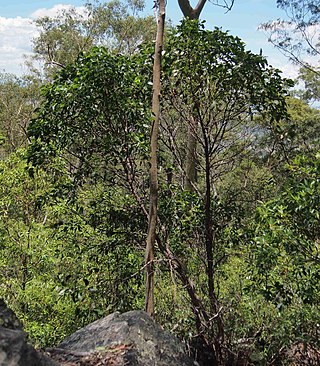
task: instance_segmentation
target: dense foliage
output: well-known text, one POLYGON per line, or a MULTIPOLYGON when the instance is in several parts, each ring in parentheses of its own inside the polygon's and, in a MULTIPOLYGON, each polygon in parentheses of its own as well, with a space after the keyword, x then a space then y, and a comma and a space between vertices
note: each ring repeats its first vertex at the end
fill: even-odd
MULTIPOLYGON (((159 149, 159 200, 155 268, 155 317, 165 328, 174 332, 186 342, 189 352, 201 362, 220 365, 227 364, 282 365, 302 346, 308 358, 319 349, 319 279, 320 275, 319 240, 320 202, 319 113, 302 100, 287 96, 292 83, 267 64, 266 59, 247 50, 240 39, 218 29, 208 30, 199 21, 185 21, 167 33, 163 63, 159 149), (189 159, 193 159, 196 175, 188 182, 189 159), (192 155, 187 141, 190 132, 195 139, 192 155)), ((153 118, 151 110, 153 46, 147 43, 133 53, 117 54, 105 47, 94 47, 78 54, 42 87, 41 100, 27 82, 10 78, 1 83, 0 127, 3 151, 0 163, 0 293, 23 321, 32 341, 39 346, 53 345, 84 324, 115 311, 144 308, 144 251, 148 220, 148 202, 149 136, 153 118), (12 94, 30 121, 30 105, 37 107, 28 126, 28 149, 26 136, 11 140, 8 126, 18 127, 19 115, 10 121, 12 94)))

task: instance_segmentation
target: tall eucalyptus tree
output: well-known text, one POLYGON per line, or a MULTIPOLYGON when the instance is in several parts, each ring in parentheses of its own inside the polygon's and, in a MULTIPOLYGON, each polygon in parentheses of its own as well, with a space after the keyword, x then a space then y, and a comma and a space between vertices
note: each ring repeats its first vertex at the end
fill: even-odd
MULTIPOLYGON (((196 151, 197 145, 195 135, 197 129, 197 125, 194 117, 190 114, 190 121, 188 131, 188 152, 186 162, 186 179, 185 188, 190 191, 193 191, 196 178, 196 151)), ((208 0, 199 0, 196 6, 192 7, 189 0, 178 0, 179 6, 185 18, 191 19, 195 20, 200 18, 201 13, 207 1, 208 0)), ((233 6, 235 0, 225 0, 221 1, 217 0, 212 4, 223 7, 229 11, 233 6)))
POLYGON ((150 149, 151 153, 150 166, 150 201, 148 227, 148 232, 145 259, 146 261, 146 310, 149 315, 153 315, 154 309, 154 271, 153 267, 155 242, 156 238, 157 215, 158 197, 158 167, 157 163, 158 155, 158 136, 160 116, 160 102, 161 80, 161 65, 164 36, 165 16, 166 5, 165 0, 158 0, 156 4, 157 10, 157 34, 154 54, 153 77, 153 88, 152 105, 153 121, 151 130, 150 149))

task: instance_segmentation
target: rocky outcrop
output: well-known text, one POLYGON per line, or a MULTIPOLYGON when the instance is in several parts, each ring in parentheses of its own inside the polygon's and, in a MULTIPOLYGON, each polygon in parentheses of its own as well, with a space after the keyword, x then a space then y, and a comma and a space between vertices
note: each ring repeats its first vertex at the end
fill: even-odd
POLYGON ((12 310, 8 308, 4 300, 0 298, 0 326, 4 328, 16 330, 22 330, 23 328, 22 324, 21 323, 15 314, 12 310))
POLYGON ((26 334, 22 329, 23 329, 22 325, 14 313, 6 305, 4 301, 0 298, 0 366, 58 366, 54 361, 47 357, 42 353, 38 352, 31 346, 27 343, 26 334))
MULTIPOLYGON (((105 359, 112 353, 118 356, 118 363, 102 363, 100 364, 141 366, 193 366, 197 364, 185 354, 183 344, 179 342, 176 338, 164 330, 157 324, 143 311, 131 311, 123 314, 115 313, 96 321, 89 325, 79 330, 63 341, 56 350, 52 350, 53 354, 59 354, 60 360, 63 355, 72 354, 81 356, 84 363, 85 359, 90 360, 90 356, 100 360, 105 359)), ((87 365, 93 365, 93 363, 87 363, 87 365)))
POLYGON ((57 348, 47 349, 46 353, 36 350, 27 343, 27 337, 20 322, 12 311, 6 305, 0 298, 0 366, 99 366, 103 365, 116 366, 196 366, 195 362, 185 354, 183 344, 170 334, 166 332, 143 311, 133 311, 122 314, 115 313, 94 322, 76 332, 64 340, 57 348))
POLYGON ((0 365, 3 366, 58 366, 55 362, 41 353, 36 351, 33 347, 28 344, 26 340, 26 335, 23 331, 19 330, 8 329, 0 326, 0 365))

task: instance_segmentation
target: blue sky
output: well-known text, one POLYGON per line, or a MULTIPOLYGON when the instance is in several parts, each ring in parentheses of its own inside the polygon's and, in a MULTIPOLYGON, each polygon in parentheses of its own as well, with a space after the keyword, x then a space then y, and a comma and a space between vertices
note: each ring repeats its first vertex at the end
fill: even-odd
MULTIPOLYGON (((282 11, 276 8, 276 0, 236 0, 232 11, 224 15, 224 9, 219 8, 208 2, 203 10, 202 17, 213 23, 214 22, 221 23, 218 25, 234 25, 243 29, 248 27, 251 24, 258 24, 263 21, 276 18, 283 15, 282 11)), ((77 6, 83 5, 86 1, 78 0, 59 0, 61 1, 49 0, 46 1, 42 0, 23 1, 15 0, 0 0, 0 15, 4 17, 16 17, 14 16, 28 17, 34 12, 40 8, 50 8, 57 4, 71 4, 77 6)), ((179 8, 177 0, 169 0, 167 6, 167 14, 172 20, 177 21, 181 18, 181 12, 179 8)), ((152 12, 153 0, 147 0, 146 10, 152 12)))
MULTIPOLYGON (((258 26, 263 22, 279 18, 283 18, 285 14, 281 10, 276 8, 276 0, 235 0, 233 9, 229 12, 225 13, 225 9, 215 6, 209 2, 205 5, 201 18, 205 20, 207 28, 220 27, 224 30, 229 30, 231 34, 238 36, 247 44, 247 48, 257 53, 262 49, 270 64, 284 70, 286 76, 294 76, 294 67, 268 42, 266 33, 257 30, 258 26)), ((35 13, 42 9, 50 9, 59 4, 79 6, 83 6, 86 1, 78 0, 50 0, 46 1, 36 0, 31 1, 5 0, 0 0, 0 69, 10 72, 18 73, 23 72, 23 68, 17 66, 23 62, 22 53, 26 53, 30 52, 31 40, 36 34, 35 28, 30 25, 35 13)), ((177 0, 168 0, 167 9, 167 15, 175 24, 182 18, 182 14, 179 8, 177 0)), ((146 14, 153 14, 153 0, 146 0, 146 14)))

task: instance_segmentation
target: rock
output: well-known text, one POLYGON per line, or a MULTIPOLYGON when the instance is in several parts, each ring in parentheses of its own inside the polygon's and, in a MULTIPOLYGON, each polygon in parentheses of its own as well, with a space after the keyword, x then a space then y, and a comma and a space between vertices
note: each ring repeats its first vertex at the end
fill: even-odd
MULTIPOLYGON (((123 314, 114 313, 102 319, 98 320, 79 330, 67 338, 60 344, 56 350, 57 353, 69 355, 80 356, 84 359, 90 360, 90 354, 101 359, 110 356, 110 352, 119 355, 118 363, 113 363, 109 362, 108 365, 153 366, 191 366, 198 365, 194 361, 185 354, 183 344, 178 341, 174 336, 165 331, 157 324, 144 311, 131 311, 123 314)), ((83 365, 94 365, 94 363, 89 362, 83 365)))
POLYGON ((5 328, 17 330, 22 330, 23 328, 22 324, 11 309, 9 309, 3 299, 0 299, 0 326, 5 328))
POLYGON ((27 344, 26 337, 26 333, 20 330, 14 330, 0 327, 0 365, 3 366, 57 366, 57 364, 47 357, 39 352, 38 352, 31 346, 27 344))
POLYGON ((79 330, 66 339, 56 348, 48 349, 46 355, 42 352, 36 350, 27 343, 27 334, 23 332, 21 324, 15 315, 6 305, 4 301, 0 299, 0 344, 0 366, 95 366, 99 365, 118 366, 191 366, 198 365, 185 354, 183 344, 153 321, 144 311, 132 311, 124 314, 114 313, 79 330))
POLYGON ((36 351, 33 347, 28 344, 26 338, 27 338, 26 333, 22 331, 22 325, 12 310, 7 307, 4 301, 0 298, 0 366, 56 366, 57 364, 41 353, 36 351))

